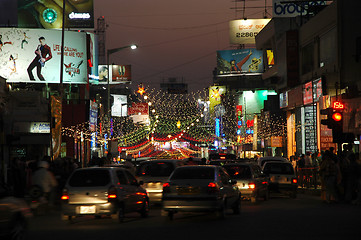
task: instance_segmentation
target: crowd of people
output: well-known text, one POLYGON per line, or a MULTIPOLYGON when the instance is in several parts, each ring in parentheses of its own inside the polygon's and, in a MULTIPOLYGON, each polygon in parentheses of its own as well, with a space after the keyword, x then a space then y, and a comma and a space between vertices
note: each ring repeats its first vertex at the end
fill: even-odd
POLYGON ((312 182, 310 185, 310 179, 314 180, 314 183, 321 184, 321 197, 324 202, 329 203, 336 203, 341 202, 357 204, 361 205, 361 159, 359 159, 359 155, 353 151, 353 144, 345 144, 342 151, 335 153, 335 149, 331 146, 328 150, 321 152, 317 152, 313 154, 309 153, 299 155, 298 157, 294 156, 290 156, 290 160, 296 170, 299 177, 299 184, 304 187, 313 187, 312 182))

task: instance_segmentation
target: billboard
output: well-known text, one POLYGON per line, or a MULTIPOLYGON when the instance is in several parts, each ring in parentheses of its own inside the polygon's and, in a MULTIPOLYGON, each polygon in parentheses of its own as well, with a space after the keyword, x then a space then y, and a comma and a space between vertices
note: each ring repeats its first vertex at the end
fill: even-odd
POLYGON ((214 113, 215 110, 215 106, 220 105, 222 102, 222 97, 226 92, 226 86, 211 86, 209 89, 209 101, 210 101, 209 105, 209 109, 210 113, 214 113))
POLYGON ((123 117, 128 115, 127 110, 127 96, 125 95, 118 95, 112 94, 113 98, 114 99, 113 104, 111 108, 111 115, 115 117, 123 117))
POLYGON ((245 20, 241 19, 243 20, 233 20, 229 22, 230 36, 230 43, 233 44, 255 44, 255 38, 258 33, 266 26, 271 19, 249 19, 245 20))
MULTIPOLYGON (((60 83, 61 40, 61 31, 56 30, 34 29, 6 28, 0 28, 0 60, 2 64, 0 66, 0 76, 6 79, 7 82, 38 83, 60 83)), ((65 31, 64 55, 63 76, 63 83, 80 84, 87 84, 87 67, 86 44, 86 33, 82 32, 75 32, 65 31)))
POLYGON ((227 50, 217 51, 217 75, 237 75, 247 73, 264 73, 263 53, 261 50, 251 49, 239 49, 235 50, 227 50))
POLYGON ((307 15, 307 12, 310 7, 317 6, 326 5, 326 1, 308 1, 310 2, 304 1, 297 1, 295 0, 295 3, 291 3, 290 1, 286 3, 282 3, 286 1, 282 0, 273 0, 273 17, 296 17, 300 15, 304 15, 303 16, 307 15))
MULTIPOLYGON (((113 84, 126 83, 131 81, 131 66, 129 65, 98 65, 98 84, 108 84, 108 75, 110 78, 109 84, 113 84)), ((96 82, 93 81, 95 84, 96 82)))
MULTIPOLYGON (((61 29, 63 22, 63 0, 50 0, 34 1, 30 2, 29 0, 17 0, 18 4, 17 14, 18 28, 32 28, 55 29, 61 29)), ((74 28, 78 29, 87 28, 94 28, 93 0, 65 0, 65 28, 74 28)))

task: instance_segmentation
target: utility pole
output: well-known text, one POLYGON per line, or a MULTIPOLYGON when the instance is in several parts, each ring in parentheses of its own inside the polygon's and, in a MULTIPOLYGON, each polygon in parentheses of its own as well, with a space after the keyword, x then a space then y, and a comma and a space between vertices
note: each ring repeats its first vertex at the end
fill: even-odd
POLYGON ((97 30, 96 30, 98 37, 98 52, 99 62, 102 64, 106 64, 106 31, 107 25, 106 25, 104 16, 97 18, 97 30))

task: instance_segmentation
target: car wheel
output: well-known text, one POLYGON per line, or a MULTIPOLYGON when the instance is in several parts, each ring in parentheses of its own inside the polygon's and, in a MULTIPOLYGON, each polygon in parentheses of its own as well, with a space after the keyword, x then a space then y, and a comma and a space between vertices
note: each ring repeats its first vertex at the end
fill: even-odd
POLYGON ((290 193, 290 197, 293 198, 297 198, 297 193, 298 192, 294 191, 290 193))
POLYGON ((269 200, 270 195, 269 190, 266 190, 264 197, 264 200, 267 201, 269 200))
POLYGON ((241 212, 241 201, 239 198, 235 203, 234 207, 232 209, 234 214, 239 215, 241 212))
POLYGON ((140 212, 142 218, 144 218, 148 217, 149 213, 149 203, 147 199, 146 201, 144 201, 142 208, 140 212))
POLYGON ((218 219, 224 219, 226 214, 226 206, 224 202, 222 206, 219 210, 216 211, 216 215, 218 219))
POLYGON ((122 223, 124 220, 124 210, 121 206, 117 211, 116 214, 111 215, 112 219, 120 223, 122 223))
POLYGON ((168 219, 172 221, 174 218, 174 212, 173 211, 169 211, 168 214, 168 219))
POLYGON ((17 216, 15 220, 13 222, 11 226, 10 236, 9 234, 10 239, 15 240, 20 240, 25 238, 26 228, 26 220, 21 216, 17 216))

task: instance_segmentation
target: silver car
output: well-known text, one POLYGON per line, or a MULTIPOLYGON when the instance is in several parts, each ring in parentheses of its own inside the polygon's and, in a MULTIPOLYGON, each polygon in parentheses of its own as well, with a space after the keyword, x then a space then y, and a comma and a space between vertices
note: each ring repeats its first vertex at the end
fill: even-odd
POLYGON ((239 214, 241 206, 241 194, 237 186, 237 182, 231 179, 225 170, 221 166, 194 165, 192 166, 184 166, 176 168, 168 180, 163 186, 163 199, 162 214, 167 215, 169 219, 173 219, 173 215, 178 212, 216 212, 219 218, 224 218, 226 209, 231 208, 235 214, 239 214))
POLYGON ((168 159, 164 159, 162 160, 154 160, 144 161, 140 163, 136 170, 136 176, 138 180, 144 182, 144 188, 147 190, 151 205, 152 204, 160 204, 162 200, 163 183, 167 181, 169 177, 174 170, 176 168, 185 164, 182 160, 168 159))
POLYGON ((119 222, 123 221, 124 214, 128 212, 139 212, 142 217, 147 217, 149 210, 149 199, 146 191, 131 173, 124 168, 104 167, 94 167, 75 170, 68 179, 66 183, 61 197, 62 201, 62 220, 71 220, 76 217, 87 215, 91 215, 97 217, 106 216, 110 216, 119 222))
POLYGON ((231 177, 237 181, 238 188, 239 188, 242 194, 242 199, 249 200, 253 203, 258 203, 259 199, 262 198, 265 200, 269 200, 269 191, 268 187, 269 183, 268 179, 264 173, 261 170, 260 166, 254 163, 248 162, 238 163, 234 163, 226 164, 223 166, 231 177))
POLYGON ((270 192, 283 193, 287 194, 292 198, 297 198, 297 187, 298 189, 297 178, 292 163, 288 162, 266 162, 263 167, 263 171, 269 179, 269 186, 270 192))

